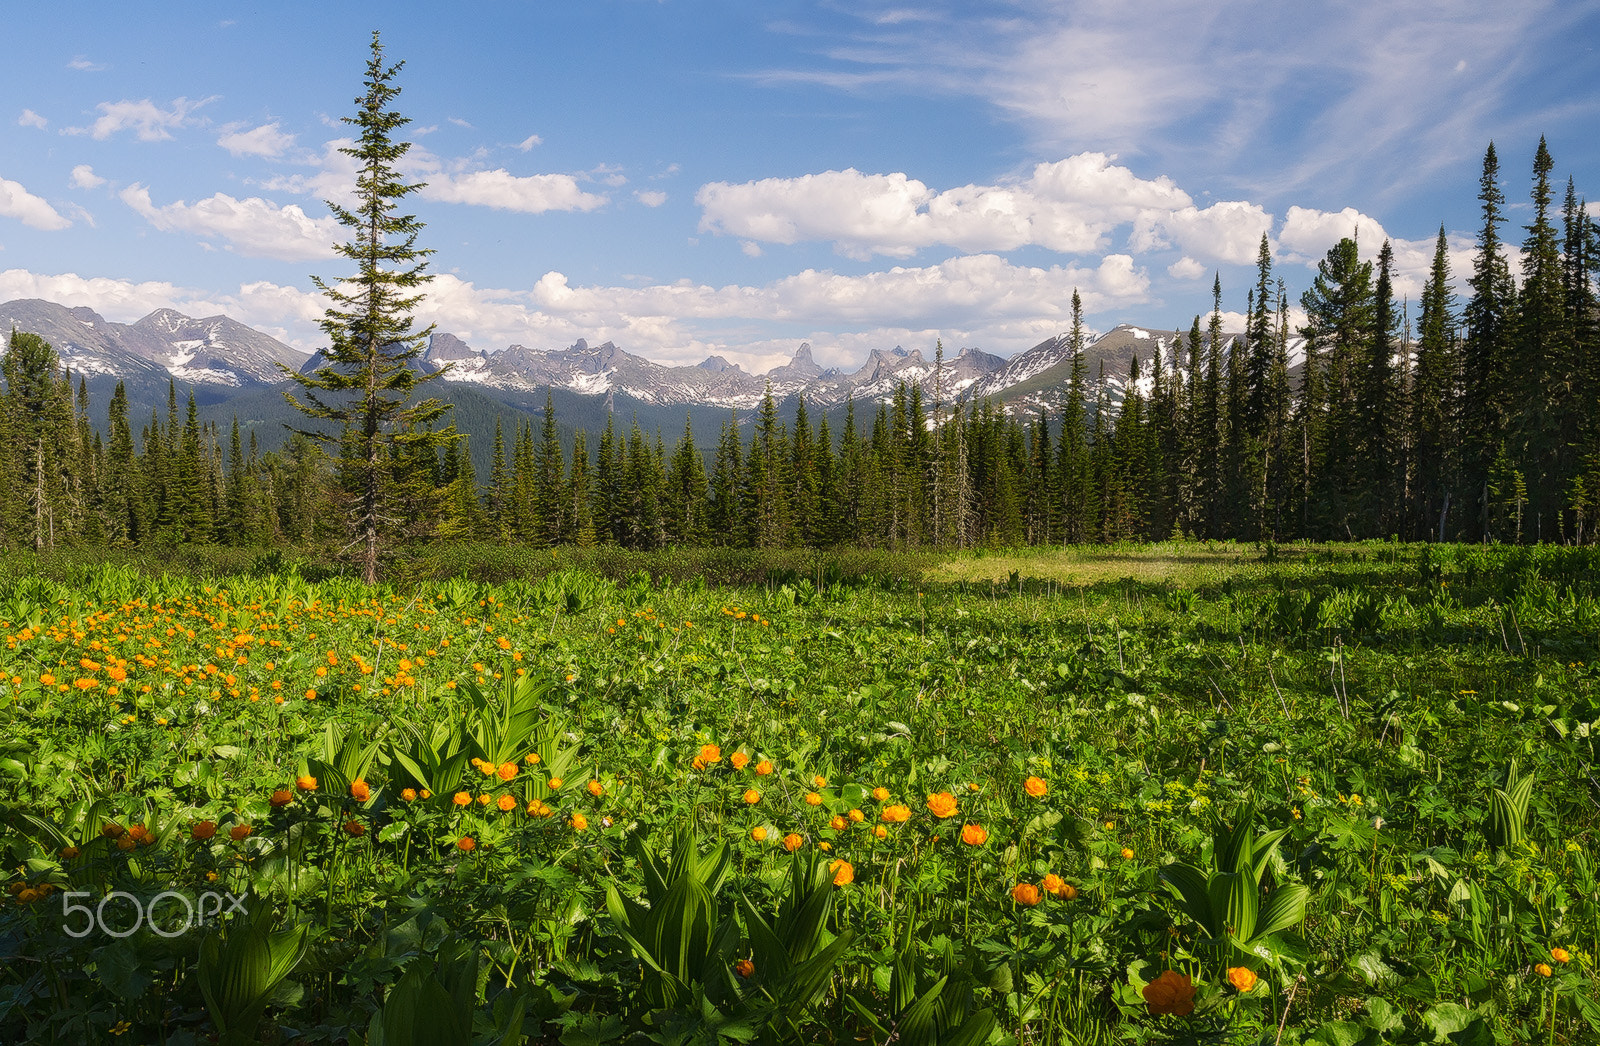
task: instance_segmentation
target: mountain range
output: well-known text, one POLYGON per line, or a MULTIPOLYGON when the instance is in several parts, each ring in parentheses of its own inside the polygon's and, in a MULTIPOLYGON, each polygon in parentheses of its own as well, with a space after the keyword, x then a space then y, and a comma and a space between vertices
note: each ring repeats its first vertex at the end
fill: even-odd
MULTIPOLYGON (((875 403, 889 399, 901 382, 921 384, 924 404, 992 401, 1016 416, 1057 410, 1064 404, 1071 372, 1070 337, 1059 334, 1007 359, 968 347, 936 364, 917 349, 874 349, 860 367, 850 371, 817 365, 809 344, 801 344, 789 362, 764 374, 753 374, 717 355, 689 366, 666 366, 627 352, 610 342, 592 346, 582 338, 565 349, 533 349, 517 344, 495 351, 475 348, 451 333, 434 333, 420 360, 429 372, 450 368, 429 392, 456 405, 459 425, 473 436, 474 457, 488 453, 496 414, 511 413, 517 420, 541 410, 549 394, 565 429, 583 427, 592 435, 605 425, 606 412, 637 419, 645 430, 660 428, 671 441, 689 414, 697 441, 712 440, 731 411, 747 423, 769 388, 784 415, 792 417, 801 395, 811 411, 841 422, 845 404, 853 399, 867 424, 875 403)), ((282 441, 285 423, 303 424, 280 394, 288 386, 282 367, 309 373, 324 362, 225 316, 193 318, 169 309, 157 310, 131 324, 109 322, 88 307, 69 307, 34 298, 0 303, 0 325, 38 334, 51 343, 65 367, 88 384, 97 426, 116 382, 123 381, 135 424, 166 406, 170 381, 184 398, 192 390, 205 418, 225 424, 231 416, 259 434, 268 448, 282 441)), ((1146 382, 1157 343, 1169 372, 1174 333, 1123 325, 1086 339, 1087 396, 1095 396, 1102 367, 1109 399, 1121 402, 1132 358, 1138 356, 1146 382)))

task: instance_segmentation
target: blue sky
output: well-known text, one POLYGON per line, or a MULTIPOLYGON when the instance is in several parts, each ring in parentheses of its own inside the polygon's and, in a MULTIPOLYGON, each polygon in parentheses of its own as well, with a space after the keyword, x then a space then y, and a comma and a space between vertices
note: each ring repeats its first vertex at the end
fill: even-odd
POLYGON ((1451 235, 1457 277, 1467 273, 1483 147, 1496 141, 1512 226, 1527 222, 1532 152, 1545 134, 1560 178, 1600 205, 1600 2, 1325 4, 1150 2, 1047 3, 593 0, 583 3, 485 1, 471 6, 393 2, 37 6, 8 26, 0 130, 0 300, 41 296, 129 322, 158 307, 233 316, 309 351, 319 345, 322 302, 309 277, 346 274, 328 245, 342 237, 323 201, 344 198, 353 179, 337 148, 360 88, 371 31, 380 29, 390 59, 404 61, 397 108, 410 118, 407 175, 429 186, 411 199, 436 276, 421 318, 487 349, 605 340, 661 362, 695 363, 713 352, 760 372, 808 341, 821 363, 853 367, 873 348, 975 347, 1007 356, 1065 328, 1072 290, 1081 290, 1091 326, 1181 327, 1209 306, 1213 272, 1222 274, 1225 310, 1242 313, 1262 232, 1295 300, 1328 247, 1354 230, 1368 256, 1391 237, 1402 271, 1399 289, 1416 297, 1441 222, 1451 235))

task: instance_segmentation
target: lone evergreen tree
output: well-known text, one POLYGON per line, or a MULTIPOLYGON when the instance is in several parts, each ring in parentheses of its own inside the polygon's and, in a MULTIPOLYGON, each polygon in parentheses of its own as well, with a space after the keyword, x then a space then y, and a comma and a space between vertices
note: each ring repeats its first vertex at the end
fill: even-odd
POLYGON ((348 430, 348 439, 327 430, 295 430, 324 443, 339 443, 347 460, 341 466, 352 481, 353 506, 349 515, 365 583, 376 583, 381 538, 393 520, 388 509, 393 459, 442 445, 456 438, 453 428, 435 432, 430 428, 447 407, 433 398, 408 405, 413 389, 445 372, 421 375, 412 366, 434 328, 414 332, 412 312, 423 299, 419 287, 432 277, 424 273, 431 250, 416 247, 416 237, 424 225, 413 216, 397 213, 401 201, 424 185, 404 183, 396 166, 411 146, 392 137, 410 120, 388 107, 400 90, 392 82, 404 63, 386 64, 379 33, 372 33, 364 94, 356 99, 357 115, 342 119, 361 130, 356 144, 340 149, 358 162, 354 209, 327 203, 336 220, 351 231, 353 239, 334 248, 358 269, 347 281, 330 284, 313 275, 313 282, 332 302, 320 324, 331 345, 323 351, 326 362, 309 375, 285 370, 304 392, 304 404, 288 391, 284 396, 302 413, 348 430))

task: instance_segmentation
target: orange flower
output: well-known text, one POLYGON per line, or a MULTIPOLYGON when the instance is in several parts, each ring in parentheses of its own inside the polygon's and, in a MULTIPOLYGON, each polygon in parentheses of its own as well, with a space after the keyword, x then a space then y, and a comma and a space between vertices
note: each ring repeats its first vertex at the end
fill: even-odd
POLYGON ((297 777, 295 784, 298 790, 307 792, 316 790, 318 786, 318 782, 316 778, 308 774, 297 777))
POLYGON ((234 825, 230 831, 230 838, 236 842, 242 841, 250 835, 252 831, 252 825, 242 823, 234 825))
POLYGON ((816 806, 821 804, 822 798, 817 792, 806 793, 805 802, 809 805, 816 806))
POLYGON ((588 822, 582 813, 574 813, 569 821, 569 825, 576 831, 584 831, 588 826, 588 822))
POLYGON ((503 812, 509 812, 517 806, 517 801, 512 795, 501 795, 497 801, 497 807, 503 812))
POLYGON ((699 752, 698 758, 704 763, 709 765, 720 761, 722 757, 720 747, 709 743, 702 746, 699 752))
POLYGON ((472 802, 472 798, 469 793, 462 791, 454 794, 452 801, 456 807, 464 807, 468 805, 472 802))
POLYGON ((557 790, 561 788, 563 784, 563 779, 559 777, 551 777, 548 782, 549 789, 553 790, 557 790))
POLYGON ((970 846, 979 846, 985 844, 989 836, 985 828, 975 824, 965 824, 961 832, 961 841, 970 846))
POLYGON ((1559 963, 1567 964, 1570 960, 1570 953, 1565 949, 1561 947, 1552 947, 1551 952, 1552 958, 1559 963))
POLYGON ((367 802, 370 798, 370 788, 364 780, 358 779, 352 782, 349 789, 351 797, 355 799, 359 802, 367 802))
POLYGON ((881 824, 874 827, 873 834, 877 839, 885 839, 888 835, 888 829, 881 824))
POLYGON ((407 787, 400 794, 402 799, 408 803, 416 800, 418 795, 415 789, 407 787))
POLYGON ((549 806, 538 800, 533 800, 526 806, 526 813, 533 816, 541 817, 547 817, 553 812, 549 806))
POLYGON ((784 836, 782 843, 786 851, 791 852, 795 851, 803 844, 803 840, 801 836, 795 833, 789 833, 784 836))
POLYGON ((101 833, 104 836, 115 839, 119 838, 123 835, 125 830, 119 825, 113 823, 109 823, 103 826, 101 833))
POLYGON ((874 801, 882 802, 886 800, 890 797, 890 793, 886 788, 879 786, 874 789, 871 794, 874 801))
POLYGON ((755 789, 747 789, 743 795, 743 801, 749 805, 754 805, 758 803, 762 797, 760 792, 755 789))
POLYGON ((484 793, 486 794, 481 794, 475 799, 479 806, 488 806, 492 800, 490 794, 484 793))
POLYGON ((1058 899, 1068 901, 1075 900, 1078 896, 1078 890, 1073 884, 1063 881, 1058 888, 1053 893, 1058 899))
POLYGON ((1253 989, 1258 979, 1256 973, 1247 967, 1232 967, 1227 970, 1226 976, 1229 983, 1240 993, 1248 993, 1253 989))
POLYGON ((353 820, 348 822, 343 826, 346 833, 354 837, 364 834, 365 830, 364 826, 353 820))
POLYGON ((1129 861, 1135 857, 1135 852, 1130 848, 1123 848, 1121 851, 1122 858, 1129 861))
POLYGON ((604 789, 600 781, 591 779, 586 785, 586 789, 592 796, 599 797, 604 794, 604 789))
POLYGON ((1184 1016, 1192 1012, 1195 988, 1189 977, 1168 969, 1144 987, 1142 994, 1152 1015, 1167 1015, 1184 1016))
POLYGON ((1053 896, 1057 894, 1061 887, 1065 885, 1063 879, 1054 873, 1050 873, 1045 875, 1040 885, 1044 893, 1053 896))
POLYGON ((952 816, 957 812, 957 803, 953 795, 947 791, 927 796, 927 807, 936 817, 945 818, 952 816))
POLYGON ((1546 978, 1551 977, 1553 972, 1551 967, 1545 963, 1539 963, 1534 966, 1534 971, 1541 976, 1546 978))
POLYGON ((116 846, 121 850, 127 851, 133 849, 137 844, 137 840, 133 837, 129 835, 124 835, 116 838, 116 846))
POLYGON ((753 962, 747 959, 734 962, 734 970, 739 977, 747 978, 753 975, 755 968, 753 962))
POLYGON ((743 770, 749 762, 749 756, 742 752, 735 752, 730 758, 730 762, 735 770, 743 770))
POLYGON ((909 820, 911 812, 908 806, 896 804, 884 808, 881 812, 880 817, 884 822, 895 823, 902 823, 909 820))
POLYGON ((1028 795, 1036 798, 1045 795, 1048 789, 1046 782, 1037 776, 1029 776, 1024 783, 1024 790, 1028 795))
POLYGON ((501 780, 508 782, 515 778, 518 772, 518 768, 514 762, 507 762, 500 765, 496 773, 501 780))
POLYGON ((756 842, 761 842, 765 841, 768 835, 768 830, 763 826, 757 826, 750 831, 751 839, 756 842))
POLYGON ((217 828, 215 822, 210 820, 203 820, 193 825, 191 829, 191 837, 196 840, 204 841, 212 839, 217 828))
POLYGON ((859 823, 863 821, 865 816, 861 810, 857 809, 852 809, 848 811, 848 816, 851 821, 859 823))
POLYGON ((269 800, 270 805, 274 808, 280 808, 289 804, 294 800, 294 793, 289 789, 278 789, 273 791, 269 800))
POLYGON ((1041 901, 1041 893, 1037 886, 1027 883, 1018 883, 1010 893, 1016 903, 1026 906, 1035 906, 1041 901))
POLYGON ((756 775, 765 776, 772 774, 774 770, 773 764, 769 761, 763 760, 758 762, 755 768, 756 775))
POLYGON ((849 822, 842 816, 838 815, 834 815, 830 820, 829 827, 835 831, 844 831, 848 826, 849 822))
POLYGON ((819 788, 825 787, 827 783, 827 779, 819 774, 813 776, 813 783, 814 787, 819 788))
POLYGON ((829 864, 829 869, 833 874, 832 883, 837 886, 846 885, 854 881, 853 867, 849 862, 842 859, 836 859, 829 864))
POLYGON ((456 845, 459 850, 463 852, 470 852, 476 848, 476 840, 470 836, 464 836, 459 839, 456 845))

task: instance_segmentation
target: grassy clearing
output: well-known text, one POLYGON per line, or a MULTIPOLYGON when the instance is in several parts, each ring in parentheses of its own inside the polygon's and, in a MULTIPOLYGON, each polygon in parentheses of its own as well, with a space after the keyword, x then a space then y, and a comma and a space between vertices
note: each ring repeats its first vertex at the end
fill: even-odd
POLYGON ((336 576, 313 580, 282 560, 231 576, 57 564, 50 577, 16 571, 0 602, 2 849, 12 902, 0 905, 0 1041, 107 1041, 367 1042, 421 1006, 457 1021, 429 1042, 902 1041, 957 1043, 1274 1042, 1295 1043, 1592 1042, 1599 1031, 1600 894, 1594 856, 1600 829, 1600 565, 1589 550, 1371 546, 1263 551, 1182 546, 957 560, 958 580, 911 556, 703 558, 700 566, 748 581, 717 585, 674 561, 606 552, 438 551, 458 577, 369 590, 336 576), (261 924, 141 925, 121 937, 137 907, 171 891, 238 894, 261 924), (282 951, 280 978, 256 999, 202 993, 250 963, 254 939, 282 951), (116 894, 112 922, 78 938, 82 910, 116 894))

